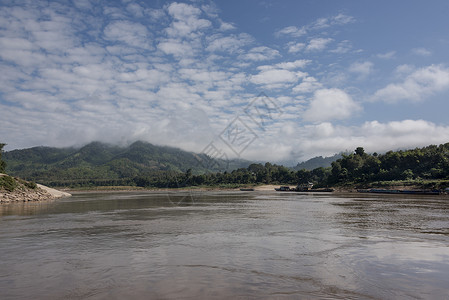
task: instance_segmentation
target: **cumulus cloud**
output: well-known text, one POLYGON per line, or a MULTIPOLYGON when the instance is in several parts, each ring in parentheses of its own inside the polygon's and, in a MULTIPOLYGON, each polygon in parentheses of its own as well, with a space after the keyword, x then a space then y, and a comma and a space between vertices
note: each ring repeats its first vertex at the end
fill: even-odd
POLYGON ((315 38, 311 40, 310 40, 308 44, 305 49, 305 50, 309 52, 314 51, 321 51, 325 49, 329 43, 333 41, 333 39, 331 38, 315 38))
POLYGON ((287 35, 285 36, 299 37, 303 36, 307 34, 307 31, 305 27, 301 27, 301 28, 294 26, 289 26, 280 30, 275 33, 276 36, 282 36, 287 35))
POLYGON ((169 28, 166 29, 168 35, 173 37, 177 36, 188 37, 192 33, 199 30, 207 28, 211 26, 211 22, 207 19, 203 19, 200 17, 201 13, 200 9, 191 5, 183 3, 178 3, 174 2, 169 5, 167 10, 168 14, 172 16, 174 20, 169 28))
POLYGON ((252 43, 254 39, 250 35, 243 33, 242 34, 225 36, 220 35, 216 35, 209 38, 209 43, 205 50, 212 52, 225 52, 232 53, 237 52, 243 47, 252 43))
POLYGON ((295 53, 299 52, 305 48, 306 46, 306 44, 301 42, 297 43, 293 42, 291 42, 287 44, 288 52, 291 53, 295 53))
POLYGON ((355 19, 351 16, 340 13, 340 14, 326 18, 319 18, 308 27, 315 29, 322 29, 337 25, 344 25, 346 24, 355 22, 355 19))
POLYGON ((233 24, 226 22, 221 21, 220 27, 220 31, 226 31, 236 29, 236 28, 233 24))
POLYGON ((319 30, 333 26, 339 25, 343 25, 355 22, 355 19, 351 16, 340 13, 340 14, 330 17, 320 18, 311 23, 301 27, 293 26, 288 26, 281 29, 275 32, 275 35, 279 37, 284 36, 296 37, 300 37, 305 35, 311 30, 319 30))
POLYGON ((396 56, 396 51, 389 51, 389 52, 377 54, 377 57, 383 59, 390 59, 394 58, 395 54, 396 56))
POLYGON ((329 51, 332 53, 341 54, 348 53, 352 48, 352 44, 349 40, 346 40, 339 42, 336 48, 329 51))
POLYGON ((107 25, 104 30, 104 35, 106 40, 121 42, 125 43, 130 46, 134 47, 145 48, 151 48, 151 36, 149 32, 146 27, 138 23, 131 22, 127 21, 117 21, 107 25))
POLYGON ((366 61, 364 62, 356 62, 350 65, 349 70, 350 72, 360 74, 358 75, 366 76, 370 74, 374 65, 372 62, 366 61))
POLYGON ((373 101, 383 101, 391 103, 402 101, 410 101, 415 102, 424 100, 428 97, 441 92, 445 91, 449 89, 449 69, 444 67, 441 65, 432 65, 427 67, 421 68, 408 75, 404 78, 403 82, 390 84, 383 88, 375 92, 375 93, 371 99, 373 101))
POLYGON ((407 149, 426 146, 430 144, 439 144, 446 143, 449 139, 449 127, 422 120, 407 120, 385 122, 373 121, 368 121, 356 126, 336 125, 326 121, 303 125, 291 121, 281 122, 274 126, 273 130, 267 131, 245 150, 244 157, 248 159, 260 159, 268 161, 300 161, 309 159, 316 156, 330 156, 345 150, 351 151, 358 147, 364 147, 367 152, 374 152, 383 153, 390 150, 407 149), (279 139, 280 135, 284 139, 279 139))
POLYGON ((353 114, 361 109, 360 105, 353 100, 347 93, 339 89, 320 89, 315 92, 307 110, 304 112, 303 116, 304 120, 312 122, 321 122, 325 121, 346 119, 352 116, 353 114))
POLYGON ((260 47, 255 47, 251 49, 245 54, 241 55, 241 58, 245 60, 257 61, 270 60, 280 56, 280 52, 276 50, 268 47, 262 46, 258 46, 260 47))
POLYGON ((423 47, 419 48, 415 48, 411 50, 412 54, 413 54, 421 56, 429 56, 433 53, 431 51, 425 48, 421 48, 423 47))
POLYGON ((301 60, 297 60, 289 62, 284 62, 276 64, 275 67, 283 69, 292 70, 292 69, 303 68, 307 65, 311 63, 311 60, 303 59, 299 59, 301 60))
POLYGON ((283 69, 267 69, 265 70, 261 70, 257 75, 252 75, 250 81, 253 83, 260 85, 264 85, 268 88, 276 88, 283 87, 286 85, 294 83, 302 76, 302 72, 295 72, 283 69))
POLYGON ((322 84, 315 79, 315 78, 311 76, 306 76, 299 85, 296 86, 291 90, 295 93, 309 93, 313 92, 318 89, 322 87, 322 84))
MULTIPOLYGON (((331 27, 355 22, 353 18, 343 14, 319 19, 305 26, 289 26, 278 31, 277 36, 290 38, 286 45, 266 44, 220 18, 218 10, 212 5, 202 5, 195 1, 187 3, 173 2, 152 7, 147 2, 117 1, 93 5, 93 0, 76 2, 28 1, 27 5, 3 4, 0 13, 0 91, 0 136, 10 149, 40 145, 59 146, 81 145, 94 140, 125 144, 140 139, 157 144, 175 146, 199 152, 237 116, 246 115, 242 112, 261 90, 267 92, 282 111, 263 131, 248 117, 244 120, 259 136, 242 156, 249 159, 278 160, 319 155, 327 155, 361 146, 370 151, 381 151, 399 147, 399 142, 408 147, 448 141, 448 128, 425 121, 368 122, 353 126, 336 125, 333 121, 350 118, 362 108, 342 89, 326 89, 326 86, 341 86, 343 81, 325 80, 333 65, 315 58, 319 51, 330 49, 325 58, 351 51, 351 41, 336 41, 333 49, 331 27)), ((441 65, 418 69, 410 65, 398 66, 394 75, 400 79, 395 85, 420 98, 445 90, 449 71, 441 65)), ((368 74, 373 66, 360 57, 359 62, 349 68, 357 74, 368 74)), ((389 85, 378 94, 387 92, 389 85)), ((389 96, 397 100, 397 93, 389 96)))
POLYGON ((264 65, 258 67, 259 73, 251 76, 249 81, 258 85, 264 85, 264 87, 268 89, 283 88, 287 87, 297 82, 301 78, 307 76, 307 72, 298 71, 297 69, 305 67, 311 61, 309 60, 302 59, 296 61, 280 63, 272 65, 264 65))
POLYGON ((422 120, 403 120, 383 123, 378 121, 369 121, 364 123, 360 126, 348 126, 334 125, 328 122, 310 125, 295 129, 295 135, 297 139, 299 138, 302 159, 307 159, 318 155, 329 156, 344 150, 354 150, 356 147, 363 146, 367 152, 375 152, 382 153, 390 150, 403 149, 407 149, 426 146, 430 144, 439 144, 446 143, 449 139, 449 127, 422 120))

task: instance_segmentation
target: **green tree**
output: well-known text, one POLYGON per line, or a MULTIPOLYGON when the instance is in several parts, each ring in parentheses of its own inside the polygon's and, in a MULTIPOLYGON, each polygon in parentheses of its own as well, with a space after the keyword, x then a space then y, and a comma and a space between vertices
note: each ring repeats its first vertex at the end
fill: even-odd
POLYGON ((3 148, 6 144, 2 143, 0 143, 0 173, 4 173, 6 168, 6 162, 2 160, 2 156, 3 148))
POLYGON ((355 154, 360 156, 364 156, 365 154, 364 148, 362 147, 357 147, 355 150, 355 154))

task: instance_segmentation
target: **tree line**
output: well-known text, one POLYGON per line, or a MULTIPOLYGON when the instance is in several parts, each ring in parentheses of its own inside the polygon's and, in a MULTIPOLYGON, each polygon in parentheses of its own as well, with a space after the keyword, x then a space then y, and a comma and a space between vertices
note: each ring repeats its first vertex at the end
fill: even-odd
POLYGON ((349 154, 342 154, 341 158, 331 163, 331 167, 325 168, 321 167, 310 170, 303 169, 296 171, 283 166, 269 163, 262 164, 254 163, 245 168, 240 168, 230 172, 201 174, 193 175, 190 169, 181 174, 166 174, 162 177, 137 177, 132 180, 137 186, 152 187, 176 187, 206 185, 239 184, 285 184, 294 185, 312 182, 316 188, 324 187, 339 186, 355 184, 360 185, 383 181, 406 180, 449 179, 449 142, 438 146, 434 145, 409 150, 389 151, 384 154, 367 154, 363 147, 356 148, 354 152, 349 154))
MULTIPOLYGON (((126 185, 152 188, 173 188, 191 186, 201 186, 267 184, 280 184, 296 185, 311 182, 317 187, 329 187, 343 185, 361 185, 379 181, 406 180, 449 179, 449 142, 438 146, 434 145, 409 150, 389 151, 384 154, 368 153, 361 147, 356 148, 353 153, 344 154, 327 168, 320 167, 312 170, 296 170, 280 165, 269 163, 252 163, 247 167, 224 172, 200 172, 188 168, 184 173, 174 170, 160 170, 150 169, 146 171, 126 172, 111 172, 110 168, 103 167, 98 169, 82 168, 51 171, 54 176, 40 182, 52 186, 66 186, 70 187, 87 186, 103 186, 126 185)), ((5 144, 0 144, 0 172, 4 172, 5 164, 1 157, 1 150, 5 144)), ((36 177, 43 178, 46 173, 42 172, 42 176, 38 176, 40 172, 35 172, 36 177)), ((129 169, 125 163, 120 169, 125 171, 129 169)))

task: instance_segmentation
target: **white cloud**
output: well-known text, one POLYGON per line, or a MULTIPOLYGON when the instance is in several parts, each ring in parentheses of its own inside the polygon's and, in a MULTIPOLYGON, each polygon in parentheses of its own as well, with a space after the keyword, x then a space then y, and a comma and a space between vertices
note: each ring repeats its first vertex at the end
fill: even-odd
POLYGON ((316 91, 310 103, 309 108, 305 111, 303 116, 304 120, 312 122, 320 122, 325 121, 346 119, 350 117, 361 109, 360 105, 353 100, 350 95, 339 89, 322 89, 316 91))
POLYGON ((285 35, 295 37, 300 37, 307 34, 307 31, 305 27, 297 28, 299 27, 293 26, 289 26, 280 30, 275 33, 276 36, 281 36, 285 35))
POLYGON ((425 48, 415 48, 411 50, 412 54, 418 55, 421 56, 429 56, 433 53, 431 51, 425 48))
POLYGON ((388 51, 390 52, 382 53, 378 54, 377 57, 383 59, 390 59, 394 58, 395 54, 396 56, 396 51, 388 51))
POLYGON ((425 98, 449 89, 449 69, 439 65, 432 65, 417 70, 410 74, 400 83, 390 84, 383 88, 375 92, 375 93, 371 100, 375 101, 396 102, 404 100, 415 102, 425 100, 425 98))
POLYGON ((200 9, 191 5, 183 3, 178 3, 174 2, 169 5, 167 9, 168 14, 172 16, 174 20, 169 28, 165 29, 170 37, 192 37, 191 34, 198 30, 207 28, 211 26, 211 22, 208 20, 200 18, 201 13, 200 9))
POLYGON ((412 65, 407 64, 403 64, 396 67, 394 71, 397 75, 401 76, 402 79, 404 75, 407 75, 411 73, 415 70, 416 70, 416 67, 412 65))
POLYGON ((344 25, 346 24, 355 22, 355 19, 351 16, 349 16, 341 13, 337 15, 327 18, 320 18, 310 25, 310 28, 315 29, 322 29, 337 25, 344 25))
POLYGON ((221 21, 220 27, 219 29, 220 31, 224 31, 233 30, 237 28, 232 24, 227 22, 225 22, 221 21))
POLYGON ((366 61, 364 62, 356 62, 350 65, 349 70, 350 72, 359 74, 360 75, 365 76, 369 75, 372 71, 374 65, 372 62, 366 61))
POLYGON ((149 16, 149 20, 154 22, 162 20, 166 15, 165 11, 162 9, 145 8, 144 11, 145 15, 147 15, 149 16))
POLYGON ((212 36, 209 40, 209 44, 206 48, 207 51, 214 52, 224 52, 233 53, 239 51, 243 47, 252 43, 254 39, 250 35, 242 33, 243 34, 224 36, 220 35, 212 36))
MULTIPOLYGON (((292 37, 284 48, 268 44, 264 47, 251 36, 242 32, 233 24, 222 21, 214 7, 195 2, 162 4, 159 8, 150 8, 148 2, 122 1, 108 2, 108 8, 90 1, 66 2, 28 1, 26 5, 14 6, 14 2, 0 10, 0 25, 2 32, 0 39, 0 115, 0 136, 12 147, 27 147, 36 145, 65 146, 81 145, 94 140, 115 143, 126 143, 141 139, 155 143, 175 146, 194 151, 200 151, 239 114, 253 98, 252 90, 284 89, 268 93, 283 110, 283 114, 271 124, 244 153, 244 158, 274 160, 330 154, 363 145, 368 151, 381 151, 406 146, 412 147, 447 141, 449 129, 426 121, 368 122, 355 126, 341 126, 330 123, 334 120, 349 118, 361 108, 347 93, 337 89, 324 90, 322 82, 330 86, 341 86, 342 82, 323 81, 326 75, 334 71, 326 60, 311 61, 305 58, 314 51, 329 49, 331 53, 346 53, 352 50, 350 41, 336 41, 336 48, 332 49, 332 32, 316 32, 315 39, 306 38, 306 33, 352 22, 353 18, 342 14, 322 19, 303 27, 287 27, 279 30, 278 36, 292 37), (277 59, 269 65, 257 63, 266 59, 277 59), (306 101, 308 93, 314 93, 310 102, 306 101), (295 37, 304 38, 305 43, 295 37)), ((441 66, 418 69, 409 65, 398 66, 394 75, 403 79, 398 85, 424 88, 421 96, 445 89, 448 70, 441 66)), ((373 67, 362 63, 367 59, 358 57, 359 65, 353 65, 352 70, 362 74, 373 67)))
POLYGON ((304 49, 306 45, 304 44, 306 43, 300 43, 302 42, 297 43, 293 42, 291 42, 287 44, 289 54, 290 53, 296 53, 304 49))
POLYGON ((193 17, 197 17, 201 14, 201 10, 198 8, 188 4, 174 2, 169 5, 167 9, 169 14, 174 18, 178 20, 185 20, 193 17))
POLYGON ((355 19, 351 16, 349 16, 341 13, 331 18, 330 21, 331 25, 344 25, 346 24, 355 22, 355 19))
POLYGON ((293 26, 288 26, 283 28, 274 34, 279 37, 284 35, 294 37, 299 37, 303 36, 307 34, 309 30, 319 30, 333 26, 339 25, 343 25, 355 22, 355 19, 352 17, 341 13, 337 15, 327 18, 320 18, 310 24, 301 27, 293 26))
POLYGON ((333 39, 331 38, 315 38, 311 40, 310 41, 305 50, 310 52, 313 51, 321 51, 325 49, 329 43, 333 41, 333 39))
POLYGON ((257 67, 259 73, 250 77, 250 82, 260 85, 265 85, 265 88, 271 89, 276 88, 287 87, 292 84, 296 83, 299 79, 307 76, 307 73, 300 71, 293 71, 296 69, 305 67, 311 61, 309 60, 301 59, 296 61, 280 63, 272 65, 264 65, 257 67))
POLYGON ((116 21, 107 25, 104 30, 104 36, 106 40, 122 42, 130 46, 142 48, 147 49, 152 48, 150 39, 151 35, 145 26, 141 25, 142 24, 126 21, 116 21))
POLYGON ((258 46, 260 47, 255 47, 253 48, 245 54, 241 55, 240 57, 245 60, 257 61, 270 60, 280 56, 280 52, 276 50, 268 47, 262 46, 258 46))
POLYGON ((308 76, 309 77, 305 77, 299 85, 296 86, 291 90, 295 93, 309 93, 313 92, 318 89, 322 87, 322 84, 315 79, 314 77, 308 76))
POLYGON ((367 152, 374 152, 383 153, 390 150, 403 149, 411 149, 428 145, 446 143, 449 139, 449 126, 443 126, 423 120, 406 120, 385 122, 373 121, 366 122, 356 126, 350 126, 336 125, 326 121, 315 124, 301 125, 296 122, 282 120, 269 128, 252 144, 243 153, 244 158, 270 161, 305 160, 319 155, 328 156, 347 150, 351 151, 358 147, 364 147, 367 152), (280 135, 284 139, 279 139, 280 135))
POLYGON ((439 144, 446 143, 449 139, 449 126, 440 126, 428 121, 420 120, 403 120, 383 123, 376 121, 365 122, 360 126, 338 126, 327 122, 295 128, 293 135, 298 142, 297 147, 300 147, 302 159, 308 159, 319 155, 328 156, 347 150, 353 150, 358 146, 364 147, 366 151, 372 153, 374 152, 383 153, 390 150, 403 149, 412 149, 416 147, 422 147, 431 144, 439 144))
POLYGON ((276 88, 280 87, 297 82, 298 79, 302 76, 302 72, 295 72, 283 69, 266 69, 268 70, 263 70, 257 74, 251 76, 250 81, 253 83, 260 85, 266 85, 267 87, 276 88))
POLYGON ((283 69, 292 70, 292 69, 303 68, 307 65, 311 63, 311 60, 303 59, 299 59, 301 60, 297 60, 290 62, 284 62, 276 64, 275 67, 283 69))
POLYGON ((329 52, 333 53, 340 54, 348 53, 352 48, 352 44, 349 40, 345 40, 338 43, 337 48, 330 50, 329 52))
POLYGON ((79 7, 77 8, 86 9, 91 9, 92 7, 92 5, 89 0, 78 0, 74 1, 75 6, 79 7))
POLYGON ((409 148, 421 146, 426 146, 430 144, 435 144, 446 143, 449 139, 449 127, 443 126, 439 126, 431 122, 423 120, 404 120, 402 121, 393 121, 385 123, 381 123, 377 121, 373 121, 364 123, 360 130, 366 137, 365 145, 374 151, 384 151, 401 148, 409 148), (372 138, 371 142, 367 139, 372 138))
POLYGON ((180 41, 176 39, 171 39, 160 42, 157 47, 166 54, 170 54, 175 56, 176 57, 187 57, 195 55, 195 52, 191 44, 184 41, 180 41))
POLYGON ((139 17, 143 17, 143 9, 139 4, 133 3, 131 3, 127 5, 126 10, 132 14, 136 17, 141 18, 139 17))

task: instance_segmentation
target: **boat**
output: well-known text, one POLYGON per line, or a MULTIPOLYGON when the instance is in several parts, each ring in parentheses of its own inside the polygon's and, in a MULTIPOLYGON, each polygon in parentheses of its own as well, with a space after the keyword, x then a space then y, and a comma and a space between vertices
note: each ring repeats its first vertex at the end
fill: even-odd
POLYGON ((280 188, 275 188, 276 191, 293 191, 293 189, 292 189, 288 186, 280 186, 280 188))
POLYGON ((279 188, 275 188, 276 191, 289 192, 332 192, 335 190, 330 188, 312 189, 313 185, 313 183, 309 182, 306 184, 300 184, 294 188, 290 188, 289 186, 280 186, 279 188))
POLYGON ((256 189, 252 188, 240 188, 240 191, 253 191, 256 189))
POLYGON ((440 190, 401 190, 400 193, 403 194, 407 194, 424 195, 438 195, 442 193, 440 190))

